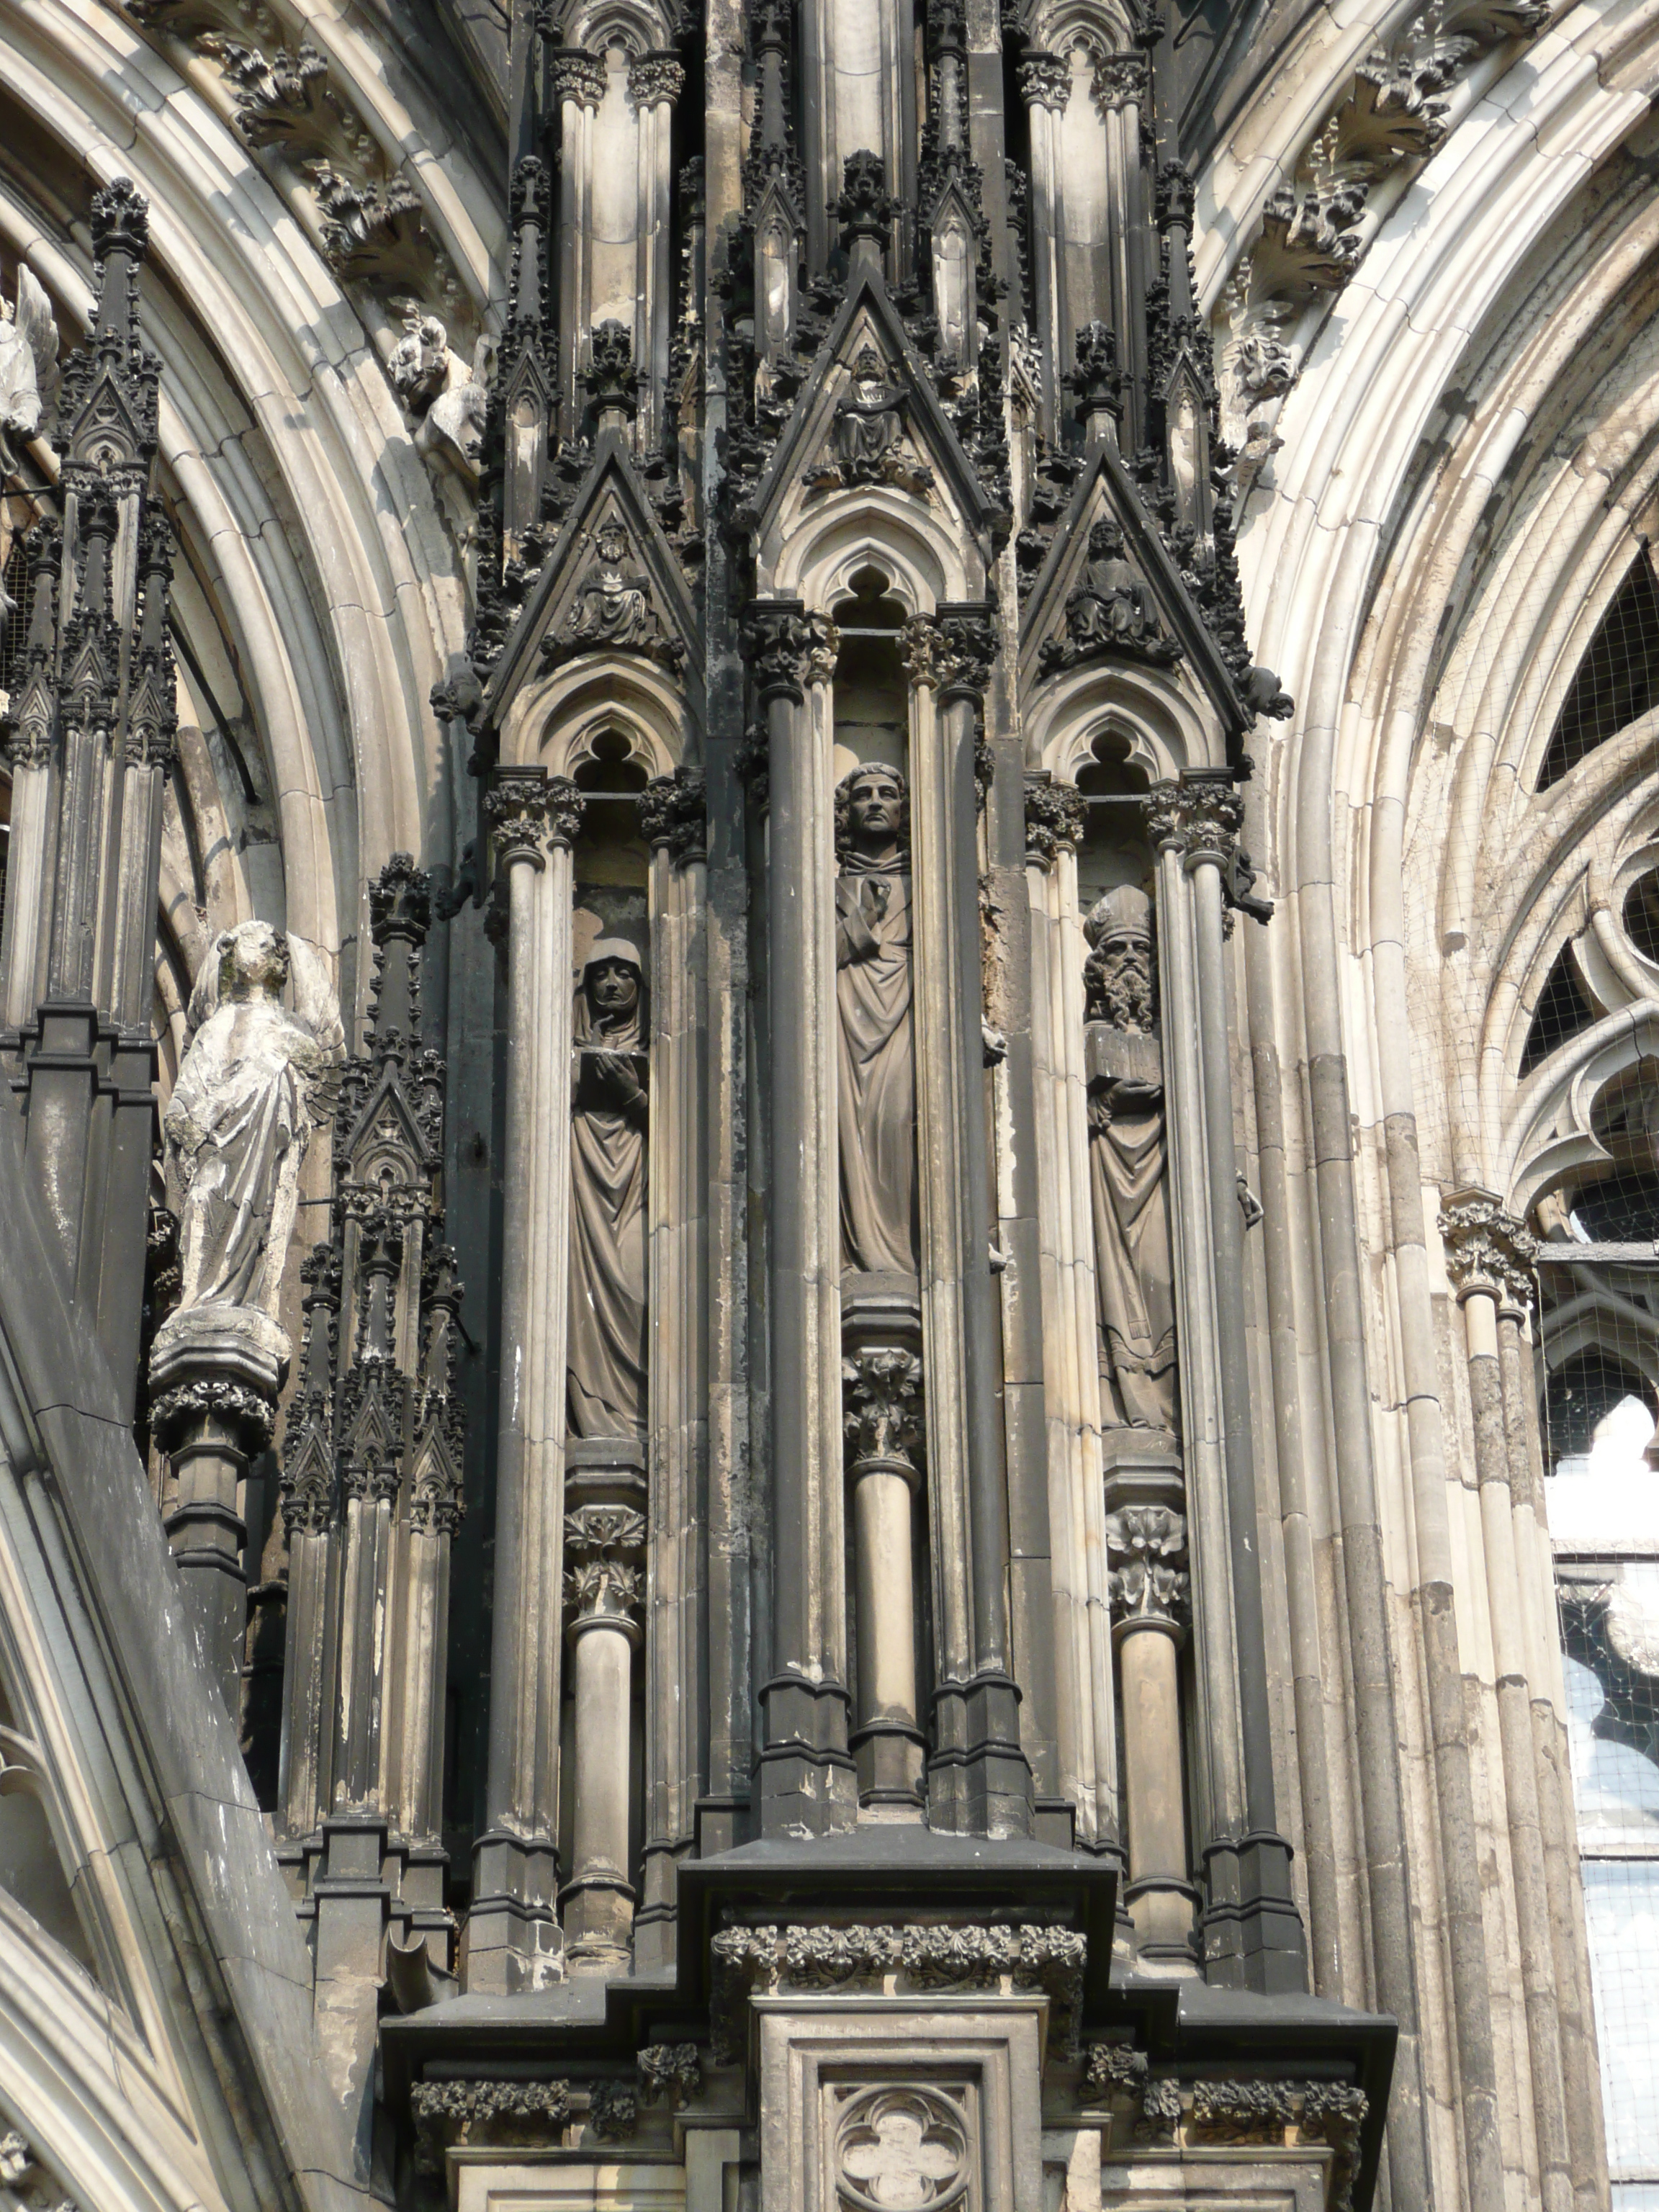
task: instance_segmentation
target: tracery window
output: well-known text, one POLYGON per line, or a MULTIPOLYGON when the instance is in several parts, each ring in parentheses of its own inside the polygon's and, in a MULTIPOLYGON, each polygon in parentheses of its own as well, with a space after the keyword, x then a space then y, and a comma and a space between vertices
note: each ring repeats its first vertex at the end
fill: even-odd
POLYGON ((1544 1237, 1539 1269, 1545 1496, 1556 1562, 1567 1725, 1615 2206, 1633 2212, 1659 2198, 1659 2047, 1650 1998, 1659 1958, 1659 1183, 1644 1109, 1650 1089, 1626 1082, 1595 1116, 1610 1158, 1606 1171, 1553 1192, 1535 1211, 1544 1237))

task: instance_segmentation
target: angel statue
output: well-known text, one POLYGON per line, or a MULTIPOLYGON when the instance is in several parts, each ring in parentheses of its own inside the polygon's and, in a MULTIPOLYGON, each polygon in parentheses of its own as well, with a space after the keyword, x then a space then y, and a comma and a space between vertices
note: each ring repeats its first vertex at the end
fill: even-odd
POLYGON ((192 993, 187 1019, 190 1039, 163 1124, 167 1182, 178 1194, 181 1287, 179 1304, 157 1342, 225 1326, 268 1342, 282 1359, 289 1349, 276 1321, 283 1267, 298 1206, 300 1174, 309 1138, 316 1079, 344 1043, 339 1012, 321 955, 301 939, 285 936, 264 921, 249 920, 219 934, 192 993), (291 981, 293 1012, 282 1000, 291 981))
POLYGON ((40 432, 43 401, 49 398, 58 381, 58 332, 47 296, 27 265, 19 265, 15 306, 0 299, 0 482, 17 472, 17 449, 40 432))

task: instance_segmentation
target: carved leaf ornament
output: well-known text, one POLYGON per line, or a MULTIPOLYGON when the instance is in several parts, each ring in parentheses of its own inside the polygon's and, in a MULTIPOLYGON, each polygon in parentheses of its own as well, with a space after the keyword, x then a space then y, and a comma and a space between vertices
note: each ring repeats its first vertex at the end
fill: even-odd
POLYGON ((971 2175, 967 2123, 960 2110, 942 2094, 921 2087, 880 2086, 862 2091, 850 2100, 841 2115, 836 2142, 835 2166, 837 2190, 842 2202, 860 2212, 941 2212, 965 2195, 971 2175))

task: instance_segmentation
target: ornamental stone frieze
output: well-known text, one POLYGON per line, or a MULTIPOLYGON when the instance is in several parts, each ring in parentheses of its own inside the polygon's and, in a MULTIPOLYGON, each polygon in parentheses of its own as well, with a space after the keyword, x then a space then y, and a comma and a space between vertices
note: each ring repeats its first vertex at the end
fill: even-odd
POLYGON ((1015 1923, 967 1927, 954 1925, 802 1925, 727 1929, 712 1939, 714 1976, 710 2016, 716 2064, 728 2063, 741 2046, 744 2017, 750 1996, 794 1990, 881 1993, 1043 1990, 1050 1998, 1049 2045, 1061 2055, 1075 2047, 1087 1945, 1083 1936, 1064 1929, 1015 1923))

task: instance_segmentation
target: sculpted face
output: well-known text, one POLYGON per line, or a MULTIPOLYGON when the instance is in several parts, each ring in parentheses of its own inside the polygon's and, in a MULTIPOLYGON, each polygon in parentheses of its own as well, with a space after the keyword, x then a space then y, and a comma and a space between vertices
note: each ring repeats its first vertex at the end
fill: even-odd
POLYGON ((1135 962, 1144 963, 1150 963, 1151 939, 1147 933, 1128 926, 1114 928, 1098 939, 1097 951, 1103 963, 1113 968, 1135 962))
POLYGON ((901 780, 894 772, 872 771, 856 775, 848 791, 848 819, 854 836, 862 841, 873 843, 892 840, 898 836, 902 817, 903 790, 901 780))
POLYGON ((641 982, 637 970, 619 959, 607 959, 588 966, 586 980, 590 1003, 597 1013, 611 1018, 631 1012, 638 1003, 641 982))
POLYGON ((262 991, 268 996, 277 996, 289 970, 286 942, 270 925, 261 921, 244 923, 226 934, 221 954, 221 994, 227 998, 246 1000, 262 991))

